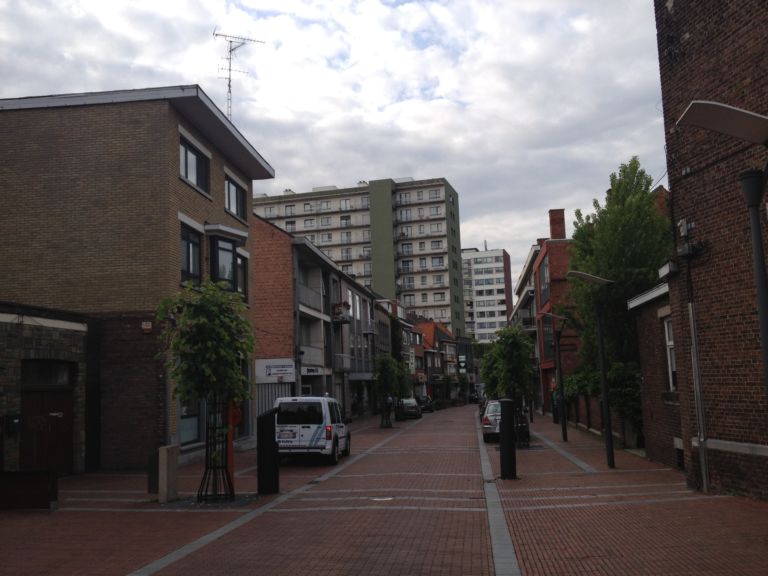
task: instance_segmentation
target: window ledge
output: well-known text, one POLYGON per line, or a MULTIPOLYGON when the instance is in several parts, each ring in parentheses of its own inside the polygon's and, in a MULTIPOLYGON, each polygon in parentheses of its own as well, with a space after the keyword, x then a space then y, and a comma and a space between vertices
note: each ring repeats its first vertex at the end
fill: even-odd
POLYGON ((241 217, 235 213, 225 208, 225 212, 230 216, 234 218, 243 225, 248 226, 248 224, 247 220, 241 217))
POLYGON ((196 184, 180 175, 179 174, 179 179, 184 183, 192 188, 197 192, 206 198, 210 201, 214 201, 212 195, 196 185, 196 184))
POLYGON ((670 391, 662 393, 661 398, 665 405, 680 406, 679 395, 677 391, 670 391))

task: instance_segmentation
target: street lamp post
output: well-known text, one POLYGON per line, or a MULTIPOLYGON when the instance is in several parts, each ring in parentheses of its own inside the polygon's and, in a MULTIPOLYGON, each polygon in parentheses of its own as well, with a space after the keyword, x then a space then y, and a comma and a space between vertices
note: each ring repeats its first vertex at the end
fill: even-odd
MULTIPOLYGON (((595 298, 594 302, 597 326, 598 350, 600 366, 601 384, 602 412, 607 465, 611 469, 615 468, 613 441, 613 435, 609 402, 608 398, 609 394, 608 384, 606 374, 606 367, 603 334, 603 307, 601 298, 595 298)), ((567 272, 567 277, 580 279, 588 283, 599 286, 604 286, 614 281, 583 272, 571 270, 567 272)))
POLYGON ((554 338, 555 356, 557 379, 558 401, 560 414, 561 432, 562 442, 568 442, 567 423, 567 410, 566 410, 562 368, 562 362, 560 344, 561 337, 567 322, 567 318, 548 312, 541 315, 551 317, 553 322, 560 321, 561 323, 559 329, 553 326, 554 334, 554 338))

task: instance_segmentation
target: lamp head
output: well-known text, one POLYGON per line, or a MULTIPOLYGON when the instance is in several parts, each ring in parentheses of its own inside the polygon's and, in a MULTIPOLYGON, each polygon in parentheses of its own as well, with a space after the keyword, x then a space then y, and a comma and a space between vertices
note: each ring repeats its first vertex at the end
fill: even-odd
POLYGON ((765 187, 766 175, 764 171, 755 169, 744 172, 739 177, 741 184, 743 193, 746 203, 749 208, 756 207, 761 203, 765 187))

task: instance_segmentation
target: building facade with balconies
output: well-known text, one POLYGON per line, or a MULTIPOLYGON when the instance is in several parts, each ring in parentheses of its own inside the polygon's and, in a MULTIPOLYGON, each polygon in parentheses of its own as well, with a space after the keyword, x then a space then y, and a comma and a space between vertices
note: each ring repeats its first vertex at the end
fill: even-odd
POLYGON ((261 196, 254 199, 254 211, 289 233, 307 238, 340 267, 341 271, 386 298, 395 299, 419 316, 444 323, 457 335, 465 334, 462 287, 461 250, 458 195, 445 178, 416 180, 409 179, 362 181, 352 188, 322 187, 302 194, 287 190, 280 196, 261 196))
POLYGON ((531 246, 526 259, 515 286, 515 303, 509 318, 510 325, 517 326, 534 341, 534 354, 531 359, 534 369, 534 374, 532 386, 534 406, 543 411, 549 409, 550 399, 545 400, 539 376, 539 348, 537 344, 537 334, 535 285, 533 267, 541 248, 538 243, 531 246))
POLYGON ((561 332, 560 341, 561 356, 559 360, 564 378, 573 373, 578 364, 578 338, 569 326, 563 327, 563 322, 551 315, 562 316, 565 308, 569 305, 566 274, 569 268, 571 239, 566 239, 564 209, 551 209, 549 213, 550 237, 537 240, 540 248, 532 267, 536 304, 536 328, 542 398, 542 405, 545 412, 552 410, 552 394, 556 389, 558 360, 555 355, 555 340, 561 332))
POLYGON ((253 230, 253 304, 261 311, 255 319, 256 343, 255 358, 257 407, 260 412, 270 409, 277 397, 307 394, 318 395, 328 394, 340 400, 347 415, 364 411, 370 396, 376 339, 389 339, 388 326, 381 326, 381 334, 376 330, 382 319, 374 315, 375 300, 372 293, 341 271, 339 267, 306 238, 293 236, 265 219, 254 217, 253 230))
POLYGON ((507 318, 512 309, 512 292, 511 271, 509 254, 503 249, 490 250, 486 249, 482 251, 476 248, 462 249, 464 309, 465 309, 465 324, 467 335, 482 343, 491 342, 496 339, 496 332, 507 326, 507 318))

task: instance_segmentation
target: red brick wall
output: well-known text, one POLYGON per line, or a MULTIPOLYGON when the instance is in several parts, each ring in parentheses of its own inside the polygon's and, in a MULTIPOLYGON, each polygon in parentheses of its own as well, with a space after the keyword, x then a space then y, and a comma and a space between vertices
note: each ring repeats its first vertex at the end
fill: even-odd
MULTIPOLYGON (((533 265, 533 274, 538 313, 557 313, 560 306, 568 306, 568 284, 566 277, 570 260, 570 239, 554 239, 539 240, 541 249, 533 265), (540 269, 544 259, 548 258, 550 284, 548 301, 542 302, 540 278, 540 269)), ((551 411, 551 395, 552 379, 555 372, 555 356, 553 351, 550 359, 545 359, 542 320, 540 316, 537 320, 537 345, 539 349, 540 367, 540 379, 542 395, 542 407, 545 412, 551 411)), ((572 374, 579 364, 577 353, 578 347, 578 340, 567 326, 560 340, 561 350, 561 358, 564 378, 572 374)), ((554 222, 551 232, 558 232, 558 210, 550 210, 550 222, 554 222)), ((563 220, 562 232, 564 237, 565 232, 563 220)))
MULTIPOLYGON (((690 266, 693 299, 698 316, 699 360, 709 438, 768 445, 768 427, 764 426, 768 405, 762 374, 749 222, 738 179, 740 172, 760 166, 765 162, 765 149, 710 131, 687 127, 676 128, 675 122, 693 99, 717 101, 763 114, 768 113, 768 68, 765 61, 768 11, 763 0, 678 0, 671 2, 656 0, 655 5, 673 223, 682 218, 695 224, 691 239, 702 244, 705 250, 690 266)), ((698 457, 690 442, 696 431, 690 356, 690 335, 686 305, 689 294, 686 284, 687 263, 679 258, 680 274, 670 280, 670 300, 679 361, 678 374, 681 424, 689 482, 698 485, 698 457)), ((710 473, 714 489, 764 494, 768 488, 764 457, 740 457, 712 450, 710 456, 710 473)), ((763 235, 767 234, 764 202, 760 208, 763 235)))
POLYGON ((642 391, 641 398, 646 454, 651 459, 675 468, 678 464, 677 453, 674 444, 674 437, 680 438, 680 409, 678 392, 670 392, 663 319, 658 316, 659 309, 669 304, 666 296, 648 303, 637 310, 637 324, 640 362, 642 370, 642 391))
POLYGON ((292 236, 266 221, 256 216, 252 216, 249 252, 251 256, 250 276, 251 288, 251 319, 254 325, 256 345, 254 358, 293 358, 295 354, 295 329, 293 255, 292 236))
POLYGON ((549 212, 550 236, 551 239, 565 239, 566 237, 564 209, 551 209, 549 212))

